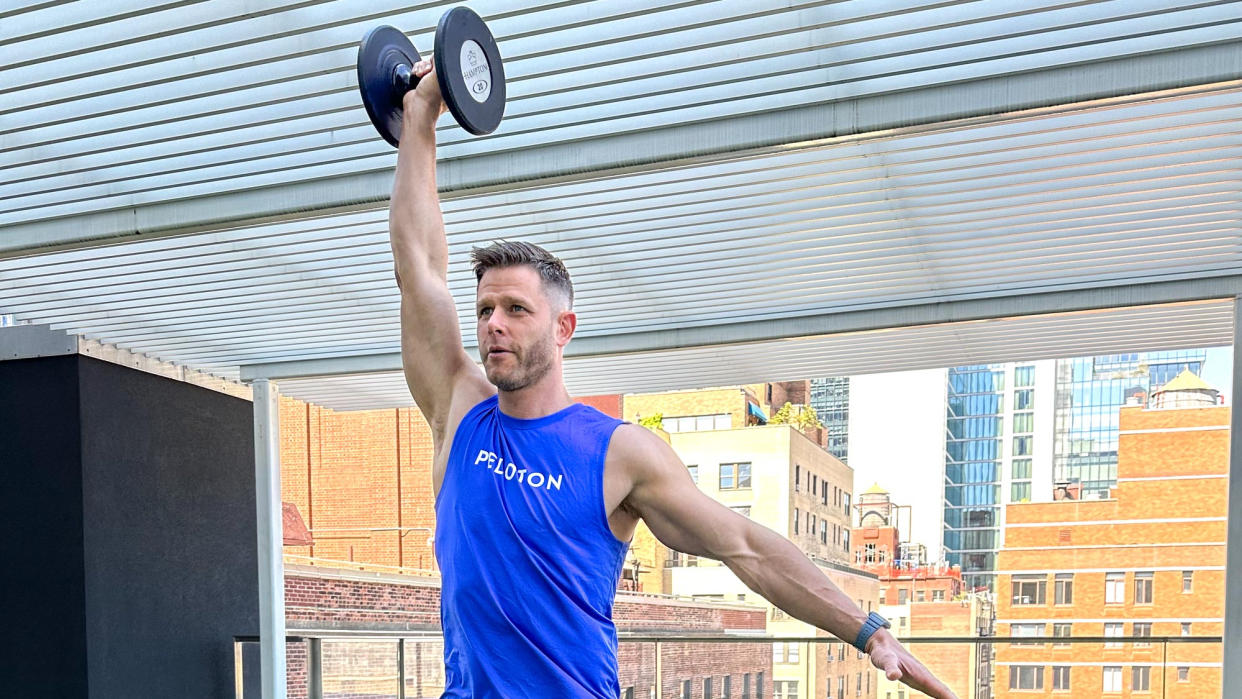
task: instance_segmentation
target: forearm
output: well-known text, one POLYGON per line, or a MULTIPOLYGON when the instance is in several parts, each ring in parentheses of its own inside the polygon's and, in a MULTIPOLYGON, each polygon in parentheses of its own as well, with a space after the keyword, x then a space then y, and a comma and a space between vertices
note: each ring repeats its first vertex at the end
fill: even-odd
POLYGON ((389 209, 389 230, 398 282, 418 274, 435 273, 444 278, 447 272, 447 244, 436 184, 436 158, 435 123, 438 112, 420 100, 407 98, 395 178, 389 209))
POLYGON ((752 526, 747 534, 748 544, 743 553, 725 558, 724 562, 746 585, 795 618, 820 628, 847 642, 854 641, 868 614, 859 608, 857 602, 846 595, 800 550, 789 540, 766 527, 752 526))

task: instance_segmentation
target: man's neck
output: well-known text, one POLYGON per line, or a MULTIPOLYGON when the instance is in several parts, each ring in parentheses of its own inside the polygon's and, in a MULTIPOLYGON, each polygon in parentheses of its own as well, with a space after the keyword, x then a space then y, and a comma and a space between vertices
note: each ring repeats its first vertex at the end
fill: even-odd
POLYGON ((559 373, 551 371, 537 383, 515 391, 499 391, 498 400, 500 410, 507 416, 522 419, 535 419, 555 413, 571 405, 572 401, 565 387, 559 373))

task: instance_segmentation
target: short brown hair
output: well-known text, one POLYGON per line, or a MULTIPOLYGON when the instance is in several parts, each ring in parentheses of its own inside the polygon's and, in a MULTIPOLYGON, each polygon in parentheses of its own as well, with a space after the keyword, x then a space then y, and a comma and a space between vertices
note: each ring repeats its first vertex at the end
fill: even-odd
POLYGON ((474 247, 471 253, 471 259, 477 282, 481 280, 485 272, 491 269, 518 266, 530 266, 538 272, 544 286, 562 294, 567 302, 567 308, 572 308, 574 297, 572 282, 565 266, 561 260, 540 246, 520 241, 496 241, 484 248, 474 247))

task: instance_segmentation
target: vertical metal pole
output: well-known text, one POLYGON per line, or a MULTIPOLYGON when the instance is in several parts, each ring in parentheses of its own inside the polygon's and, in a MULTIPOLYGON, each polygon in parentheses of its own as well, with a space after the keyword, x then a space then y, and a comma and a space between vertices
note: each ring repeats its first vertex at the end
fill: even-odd
MULTIPOLYGON (((1242 329, 1242 296, 1235 297, 1233 343, 1233 364, 1230 430, 1230 476, 1228 480, 1227 528, 1226 541, 1227 551, 1225 580, 1242 580, 1242 412, 1238 408, 1238 402, 1242 395, 1242 344, 1239 340, 1242 329)), ((1242 584, 1225 584, 1225 613, 1223 633, 1222 697, 1242 686, 1242 584)))
POLYGON ((406 647, 405 642, 406 638, 398 638, 397 654, 398 672, 399 685, 397 695, 397 699, 406 699, 406 676, 405 651, 406 647))
POLYGON ((244 699, 244 676, 243 645, 241 641, 234 640, 234 662, 235 684, 235 699, 244 699))
POLYGON ((308 699, 323 699, 322 649, 322 639, 313 637, 308 639, 308 672, 307 676, 308 690, 308 699))
POLYGON ((657 698, 663 699, 663 677, 661 653, 660 643, 657 639, 655 642, 655 665, 657 692, 657 698))
POLYGON ((252 384, 255 434, 256 504, 258 544, 261 681, 263 699, 287 699, 283 558, 283 528, 280 477, 278 399, 277 391, 267 379, 258 379, 252 384))

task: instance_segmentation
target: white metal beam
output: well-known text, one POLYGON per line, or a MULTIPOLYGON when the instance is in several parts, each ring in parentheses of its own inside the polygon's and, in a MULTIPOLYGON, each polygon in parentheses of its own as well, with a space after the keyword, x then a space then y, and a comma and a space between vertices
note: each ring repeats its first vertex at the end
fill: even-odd
POLYGON ((286 666, 283 552, 283 519, 280 478, 278 393, 274 385, 265 379, 253 382, 255 442, 256 505, 258 546, 261 677, 263 699, 286 699, 286 666))
POLYGON ((1235 297, 1232 394, 1229 470, 1227 505, 1226 568, 1222 697, 1226 699, 1236 696, 1236 691, 1228 689, 1242 687, 1242 585, 1237 581, 1242 580, 1242 413, 1237 406, 1242 393, 1242 303, 1242 295, 1235 297))
MULTIPOLYGON (((618 355, 693 347, 704 347, 967 321, 1225 298, 1231 298, 1242 290, 1242 276, 1224 276, 1031 294, 981 297, 885 308, 873 308, 733 323, 591 336, 576 339, 567 346, 565 356, 571 358, 618 355)), ((345 357, 256 364, 241 367, 242 381, 398 371, 402 370, 399 352, 345 357)), ((471 345, 466 352, 471 353, 476 349, 471 345)))

